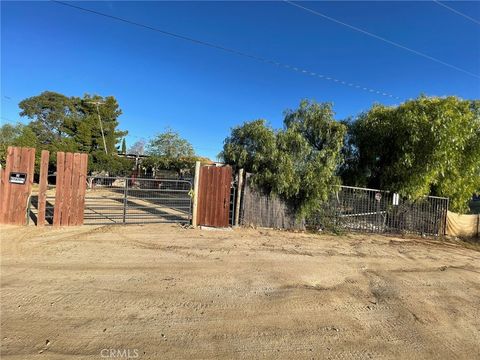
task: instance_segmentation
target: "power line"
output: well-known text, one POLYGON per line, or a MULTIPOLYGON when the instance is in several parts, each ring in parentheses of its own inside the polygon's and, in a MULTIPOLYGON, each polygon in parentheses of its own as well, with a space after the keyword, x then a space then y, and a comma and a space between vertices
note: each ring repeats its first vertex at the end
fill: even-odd
POLYGON ((479 25, 480 25, 480 21, 473 18, 453 8, 448 6, 441 2, 436 0, 433 0, 435 3, 457 14, 479 25))
POLYGON ((478 75, 469 71, 456 66, 426 54, 408 47, 375 34, 344 22, 314 10, 301 5, 289 0, 282 0, 285 2, 293 6, 297 7, 313 14, 319 16, 336 23, 342 25, 351 29, 387 43, 394 46, 430 60, 451 68, 469 75, 480 79, 480 75, 478 75))
POLYGON ((273 60, 243 52, 235 49, 226 47, 209 42, 201 40, 164 30, 158 28, 108 14, 56 0, 49 0, 55 3, 93 14, 112 19, 125 23, 157 32, 167 36, 216 49, 264 63, 287 69, 332 82, 368 92, 391 98, 400 99, 399 97, 383 91, 363 86, 355 83, 342 80, 321 74, 298 67, 283 63, 273 60))

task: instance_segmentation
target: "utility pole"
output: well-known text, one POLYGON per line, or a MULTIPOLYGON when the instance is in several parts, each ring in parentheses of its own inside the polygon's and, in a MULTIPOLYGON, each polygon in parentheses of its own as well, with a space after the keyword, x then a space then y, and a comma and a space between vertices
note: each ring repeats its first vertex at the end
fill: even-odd
POLYGON ((105 153, 108 154, 105 137, 104 135, 103 126, 99 112, 99 105, 101 105, 105 104, 104 102, 96 101, 89 101, 88 103, 96 105, 98 120, 99 120, 100 128, 102 136, 105 153))

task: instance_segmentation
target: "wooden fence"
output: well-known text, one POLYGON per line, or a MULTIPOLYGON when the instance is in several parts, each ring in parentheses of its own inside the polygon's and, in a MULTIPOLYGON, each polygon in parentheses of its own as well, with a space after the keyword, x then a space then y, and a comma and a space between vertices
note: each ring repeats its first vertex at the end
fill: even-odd
POLYGON ((57 166, 56 189, 53 224, 55 226, 78 225, 83 224, 84 214, 85 199, 87 166, 88 160, 88 155, 79 153, 69 153, 57 152, 57 166))
POLYGON ((229 227, 230 192, 232 179, 232 168, 228 166, 221 167, 209 166, 200 167, 198 203, 198 224, 202 225, 220 227, 229 227))
POLYGON ((21 225, 26 224, 27 208, 32 188, 35 157, 35 149, 22 147, 8 147, 7 152, 6 166, 0 175, 0 223, 6 224, 21 225))
POLYGON ((49 151, 45 150, 42 150, 41 156, 40 173, 39 180, 38 203, 38 207, 37 226, 42 226, 45 224, 46 208, 46 193, 48 185, 48 173, 49 155, 49 151))
POLYGON ((296 230, 305 230, 305 222, 302 220, 297 221, 294 213, 289 208, 286 203, 273 194, 266 195, 256 189, 249 179, 251 174, 247 174, 242 196, 241 225, 247 226, 296 230))

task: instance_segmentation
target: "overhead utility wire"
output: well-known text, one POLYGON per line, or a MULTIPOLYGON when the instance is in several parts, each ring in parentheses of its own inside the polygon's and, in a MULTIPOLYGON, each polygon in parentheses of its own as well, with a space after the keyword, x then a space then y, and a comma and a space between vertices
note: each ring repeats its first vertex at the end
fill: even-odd
POLYGON ((293 6, 297 7, 313 14, 319 16, 336 23, 342 25, 351 29, 369 36, 382 41, 399 48, 410 52, 417 55, 438 63, 456 70, 480 79, 480 75, 471 72, 431 56, 416 50, 410 48, 375 34, 365 30, 349 24, 334 18, 312 9, 306 7, 297 3, 293 2, 289 0, 284 0, 284 2, 293 6))
POLYGON ((196 44, 205 46, 226 52, 252 59, 260 62, 278 66, 308 75, 330 81, 364 91, 396 99, 400 99, 399 97, 386 92, 367 87, 362 86, 352 82, 345 81, 297 67, 240 51, 212 43, 164 30, 116 16, 104 13, 57 0, 50 0, 50 1, 79 10, 112 19, 132 25, 150 30, 175 38, 191 42, 196 44))
POLYGON ((448 6, 441 2, 436 0, 433 0, 435 3, 457 14, 479 25, 480 25, 480 21, 469 16, 449 6, 448 6))

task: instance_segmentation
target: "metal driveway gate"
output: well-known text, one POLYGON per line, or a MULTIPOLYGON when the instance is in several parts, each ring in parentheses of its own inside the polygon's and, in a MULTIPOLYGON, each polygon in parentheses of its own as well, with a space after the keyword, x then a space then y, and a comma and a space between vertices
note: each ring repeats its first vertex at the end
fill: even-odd
POLYGON ((122 177, 89 177, 85 199, 84 224, 121 224, 144 223, 162 223, 166 222, 189 223, 191 219, 191 208, 192 183, 190 180, 122 177))

